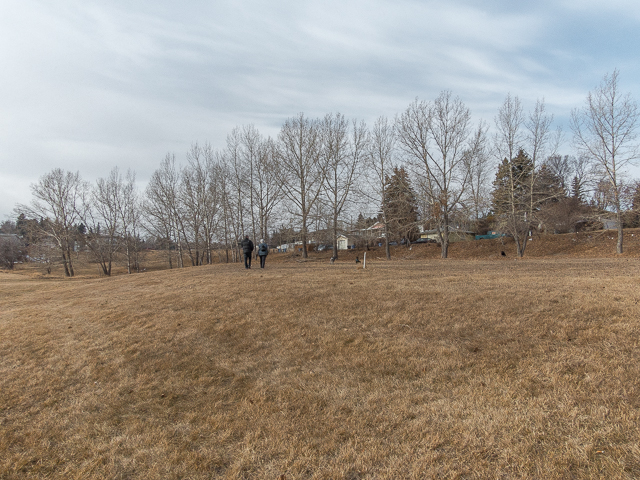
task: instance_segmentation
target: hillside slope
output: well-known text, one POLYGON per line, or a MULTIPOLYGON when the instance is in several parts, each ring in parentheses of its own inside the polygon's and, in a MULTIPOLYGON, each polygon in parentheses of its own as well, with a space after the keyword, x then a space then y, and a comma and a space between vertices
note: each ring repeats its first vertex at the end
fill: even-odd
MULTIPOLYGON (((608 258, 617 257, 616 250, 617 232, 610 230, 571 234, 549 235, 535 235, 527 245, 524 258, 562 257, 567 258, 608 258)), ((450 245, 448 258, 453 259, 510 259, 517 258, 515 244, 512 238, 504 238, 457 242, 450 245)), ((409 246, 391 247, 392 259, 435 259, 441 257, 441 247, 436 244, 413 244, 409 246)), ((623 258, 640 258, 640 229, 625 229, 623 258)), ((339 251, 340 261, 355 261, 356 255, 362 260, 365 250, 369 259, 384 259, 384 247, 375 247, 368 250, 360 249, 353 251, 339 251)), ((320 253, 310 252, 310 260, 329 260, 331 252, 324 251, 320 253)), ((270 256, 269 260, 301 259, 300 255, 278 254, 270 256)))

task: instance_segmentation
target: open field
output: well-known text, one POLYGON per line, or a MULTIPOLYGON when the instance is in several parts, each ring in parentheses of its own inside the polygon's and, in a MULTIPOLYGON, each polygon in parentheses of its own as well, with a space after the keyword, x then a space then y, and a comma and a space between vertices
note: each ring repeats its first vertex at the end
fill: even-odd
MULTIPOLYGON (((610 258, 619 257, 616 253, 616 232, 609 230, 557 235, 536 235, 527 245, 525 258, 610 258)), ((488 240, 455 242, 451 244, 449 250, 449 258, 453 260, 465 259, 486 260, 503 259, 500 252, 505 252, 506 258, 511 259, 516 258, 514 241, 510 238, 499 238, 488 240)), ((439 259, 441 255, 440 245, 433 244, 415 244, 408 246, 395 246, 390 248, 392 260, 420 260, 439 259)), ((23 274, 47 278, 64 277, 64 272, 61 262, 55 262, 50 265, 31 263, 16 265, 16 272, 23 274), (51 273, 47 273, 47 267, 51 267, 51 273)), ((167 251, 144 251, 141 256, 141 269, 146 273, 170 268, 167 251)), ((88 252, 73 255, 73 262, 76 275, 84 278, 100 276, 101 272, 99 265, 88 261, 88 252)), ((638 229, 625 229, 624 248, 623 258, 640 258, 640 228, 638 229)), ((288 253, 269 253, 268 264, 297 262, 301 261, 301 253, 289 251, 288 253)), ((340 262, 354 262, 356 255, 362 260, 365 249, 339 251, 340 262)), ((328 263, 332 253, 331 249, 318 252, 310 250, 308 262, 323 262, 328 263)), ((385 260, 384 248, 376 247, 366 250, 368 257, 371 261, 385 260)), ((125 259, 121 257, 113 264, 112 275, 127 275, 125 259)), ((223 262, 225 256, 223 251, 214 251, 214 262, 223 262)), ((177 264, 176 251, 172 253, 174 268, 177 264)), ((185 253, 184 264, 189 265, 190 261, 185 253)))
POLYGON ((47 478, 197 479, 214 478, 326 479, 469 478, 640 478, 640 319, 640 259, 632 253, 616 258, 497 258, 494 251, 482 259, 441 261, 404 254, 391 263, 371 257, 365 271, 351 263, 301 262, 269 256, 266 269, 246 270, 237 263, 107 278, 85 277, 70 279, 15 273, 0 273, 0 479, 47 478))

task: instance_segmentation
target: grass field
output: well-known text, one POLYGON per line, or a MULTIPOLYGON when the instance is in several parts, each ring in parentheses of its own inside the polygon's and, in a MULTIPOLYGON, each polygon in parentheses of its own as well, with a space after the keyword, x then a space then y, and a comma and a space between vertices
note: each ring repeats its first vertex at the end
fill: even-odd
POLYGON ((497 257, 440 261, 400 253, 391 263, 369 255, 366 271, 347 261, 336 264, 269 257, 266 269, 246 270, 236 263, 105 278, 86 275, 75 279, 0 272, 0 479, 47 478, 171 479, 244 478, 286 479, 511 478, 567 479, 640 478, 640 349, 640 259, 635 256, 604 258, 551 257, 518 259, 497 257))

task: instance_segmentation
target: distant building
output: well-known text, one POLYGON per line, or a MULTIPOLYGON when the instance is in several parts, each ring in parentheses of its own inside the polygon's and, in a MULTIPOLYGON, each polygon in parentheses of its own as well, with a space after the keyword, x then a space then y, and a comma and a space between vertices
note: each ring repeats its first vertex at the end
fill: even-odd
MULTIPOLYGON (((476 240, 476 236, 474 232, 457 229, 453 227, 449 226, 449 242, 476 240)), ((435 229, 431 230, 425 230, 421 229, 420 238, 434 240, 439 241, 438 230, 435 229)))
POLYGON ((355 244, 355 238, 353 237, 348 236, 344 235, 341 235, 337 237, 337 246, 338 250, 346 250, 351 248, 351 246, 355 244))

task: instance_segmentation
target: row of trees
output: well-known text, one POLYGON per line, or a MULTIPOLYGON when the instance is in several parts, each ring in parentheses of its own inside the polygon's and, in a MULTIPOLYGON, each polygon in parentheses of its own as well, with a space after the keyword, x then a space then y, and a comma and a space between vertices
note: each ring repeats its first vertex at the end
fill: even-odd
POLYGON ((236 261, 238 239, 248 234, 255 240, 294 231, 302 243, 305 258, 310 230, 330 230, 334 257, 338 257, 337 234, 354 224, 345 220, 363 210, 383 224, 387 258, 389 240, 414 237, 418 225, 436 231, 443 259, 447 257, 452 230, 496 228, 514 237, 518 256, 523 256, 531 230, 563 231, 586 221, 594 210, 615 212, 619 230, 618 253, 623 249, 622 232, 626 184, 622 173, 638 156, 636 133, 638 118, 637 105, 629 95, 619 94, 617 70, 588 95, 584 108, 572 111, 571 126, 576 156, 557 155, 563 132, 552 129, 553 116, 547 113, 543 99, 526 115, 518 98, 508 94, 496 116, 492 135, 485 121, 473 126, 469 109, 449 91, 442 92, 434 101, 415 100, 393 120, 380 116, 371 127, 336 113, 315 120, 300 114, 285 121, 276 139, 264 138, 253 125, 235 128, 228 136, 225 147, 216 151, 209 145, 194 144, 187 153, 185 163, 179 166, 174 155, 169 153, 151 177, 144 192, 137 191, 134 172, 121 173, 117 168, 91 186, 77 174, 55 169, 32 186, 33 202, 15 207, 22 222, 29 222, 31 240, 53 242, 60 253, 66 274, 73 277, 72 250, 79 242, 89 248, 107 276, 117 254, 125 259, 129 273, 138 267, 143 238, 152 237, 167 249, 169 265, 183 266, 186 259, 194 266, 213 262, 217 253, 219 261, 236 261))
MULTIPOLYGON (((524 115, 519 101, 508 97, 496 119, 496 149, 502 147, 502 160, 497 173, 492 196, 492 205, 499 227, 514 237, 519 257, 523 256, 531 228, 549 221, 549 216, 564 216, 564 222, 573 223, 588 220, 590 212, 601 214, 609 210, 614 210, 618 232, 617 253, 623 253, 624 200, 634 197, 628 194, 630 187, 624 176, 627 166, 638 159, 637 129, 639 112, 636 103, 629 94, 622 95, 618 86, 618 71, 607 75, 596 89, 588 94, 584 107, 572 110, 570 124, 577 157, 557 156, 557 142, 551 142, 551 155, 547 156, 549 149, 549 128, 553 119, 544 112, 544 103, 539 103, 527 119, 524 115), (593 196, 590 210, 584 210, 584 198, 590 186, 593 196)), ((633 190, 637 193, 637 185, 633 190)))

